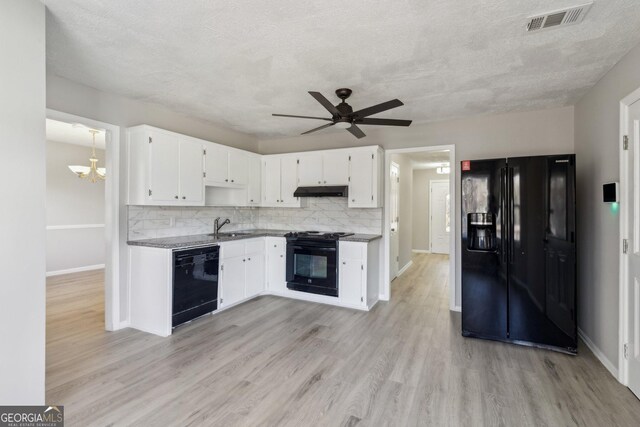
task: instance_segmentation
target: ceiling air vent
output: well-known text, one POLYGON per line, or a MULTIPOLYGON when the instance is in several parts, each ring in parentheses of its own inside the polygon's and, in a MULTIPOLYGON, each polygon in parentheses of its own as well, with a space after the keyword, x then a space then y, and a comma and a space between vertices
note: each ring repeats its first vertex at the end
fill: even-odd
POLYGON ((594 2, 584 4, 559 10, 536 16, 530 17, 527 24, 527 32, 532 32, 555 27, 576 24, 582 21, 594 2))

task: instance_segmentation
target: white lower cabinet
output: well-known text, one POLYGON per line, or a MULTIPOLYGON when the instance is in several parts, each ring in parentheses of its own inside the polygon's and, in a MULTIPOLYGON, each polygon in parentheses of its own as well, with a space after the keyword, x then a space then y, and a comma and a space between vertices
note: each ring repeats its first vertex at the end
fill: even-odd
POLYGON ((244 299, 246 294, 245 289, 246 276, 245 267, 245 259, 243 255, 238 257, 228 258, 221 261, 221 266, 219 288, 220 307, 228 306, 236 303, 244 299))
POLYGON ((287 291, 286 282, 286 239, 275 237, 266 237, 266 272, 267 290, 276 293, 281 294, 287 291))
MULTIPOLYGON (((339 242, 339 298, 294 291, 286 287, 286 239, 282 237, 258 237, 220 243, 220 266, 218 286, 219 309, 224 309, 264 293, 367 311, 378 301, 380 276, 381 239, 365 242, 339 242)), ((131 327, 161 336, 170 336, 172 329, 173 250, 140 246, 129 246, 129 281, 131 304, 131 327)))
POLYGON ((220 308, 224 308, 262 293, 265 289, 265 261, 264 238, 251 239, 221 243, 220 264, 219 301, 220 308))
POLYGON ((342 305, 356 308, 369 309, 378 300, 379 288, 379 271, 380 239, 367 242, 339 242, 339 300, 342 305))

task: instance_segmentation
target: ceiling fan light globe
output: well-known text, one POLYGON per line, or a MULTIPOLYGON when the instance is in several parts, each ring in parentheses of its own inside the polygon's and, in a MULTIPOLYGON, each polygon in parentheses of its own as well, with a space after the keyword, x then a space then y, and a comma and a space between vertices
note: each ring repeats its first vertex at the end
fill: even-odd
POLYGON ((350 122, 343 121, 339 121, 335 123, 335 127, 341 129, 347 129, 352 126, 350 122))

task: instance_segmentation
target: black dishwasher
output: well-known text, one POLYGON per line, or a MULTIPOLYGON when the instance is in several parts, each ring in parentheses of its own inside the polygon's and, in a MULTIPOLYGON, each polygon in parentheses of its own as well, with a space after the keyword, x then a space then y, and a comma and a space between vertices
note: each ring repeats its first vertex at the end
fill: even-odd
POLYGON ((173 292, 172 325, 174 327, 216 310, 218 294, 219 246, 174 251, 173 292))

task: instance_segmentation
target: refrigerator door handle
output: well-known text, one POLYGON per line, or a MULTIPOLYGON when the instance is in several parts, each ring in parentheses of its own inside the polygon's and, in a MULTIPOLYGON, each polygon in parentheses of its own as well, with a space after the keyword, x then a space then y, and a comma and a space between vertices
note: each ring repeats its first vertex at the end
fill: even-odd
POLYGON ((508 206, 507 227, 507 262, 512 264, 513 260, 513 241, 514 219, 514 211, 513 188, 513 168, 507 166, 507 202, 508 206))
POLYGON ((507 189, 506 168, 501 168, 500 172, 501 182, 501 196, 500 200, 501 222, 501 235, 500 237, 501 243, 500 247, 502 262, 505 263, 507 262, 506 256, 507 256, 506 244, 507 238, 507 230, 506 226, 508 222, 506 219, 507 212, 506 211, 507 189))

